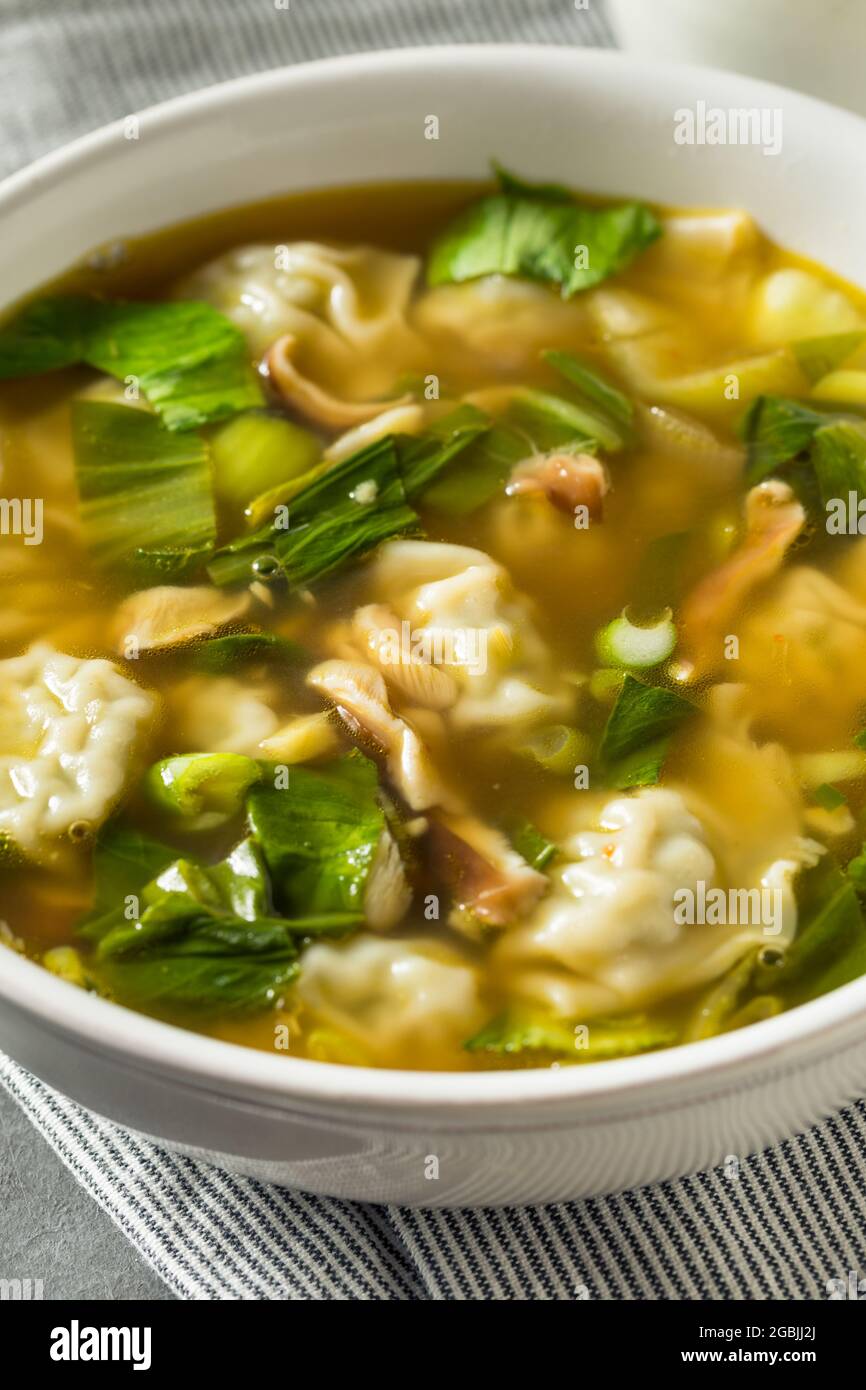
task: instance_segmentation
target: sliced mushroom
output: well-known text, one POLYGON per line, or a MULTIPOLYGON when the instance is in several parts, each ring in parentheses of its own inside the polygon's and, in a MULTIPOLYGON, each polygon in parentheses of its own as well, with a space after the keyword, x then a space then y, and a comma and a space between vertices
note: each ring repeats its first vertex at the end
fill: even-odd
POLYGON ((333 396, 301 373, 292 359, 299 341, 293 334, 285 334, 274 343, 265 355, 264 362, 269 378, 284 401, 312 422, 324 428, 345 430, 364 424, 387 410, 393 410, 413 402, 410 394, 389 401, 351 402, 333 396))
POLYGON ((249 610, 252 600, 248 592, 227 593, 210 586, 185 587, 157 586, 131 594, 117 609, 112 625, 113 639, 120 654, 129 656, 131 647, 135 646, 138 652, 167 648, 200 638, 207 637, 243 618, 249 610))
POLYGON ((385 682, 379 671, 360 662, 333 660, 319 664, 308 675, 306 682, 334 704, 340 716, 352 733, 363 741, 371 742, 384 758, 390 779, 410 808, 415 811, 425 810, 433 806, 455 807, 455 802, 439 779, 424 745, 415 731, 406 721, 393 713, 388 698, 385 682))
POLYGON ((609 489, 609 483, 604 467, 596 458, 587 454, 555 453, 533 457, 518 465, 506 489, 509 496, 540 492, 557 508, 573 515, 578 506, 586 506, 590 520, 600 520, 603 510, 603 500, 609 489))
POLYGON ((386 828, 381 834, 366 883, 364 898, 364 915, 367 926, 376 931, 387 931, 398 924, 405 915, 411 903, 412 893, 407 878, 404 862, 397 843, 390 830, 386 828))
POLYGON ((498 831, 472 816, 449 816, 440 813, 430 818, 428 846, 432 867, 448 884, 454 895, 456 911, 452 925, 465 926, 465 917, 484 926, 503 927, 518 919, 531 909, 547 889, 548 881, 543 874, 531 868, 498 831))
POLYGON ((787 552, 803 530, 806 520, 805 511, 789 486, 778 480, 768 480, 752 488, 745 498, 745 535, 728 560, 703 578, 684 602, 680 621, 682 660, 678 665, 677 675, 680 680, 694 679, 713 667, 721 656, 720 637, 737 614, 750 591, 774 575, 780 568, 787 552))
POLYGON ((410 623, 400 621, 390 608, 382 604, 370 604, 357 609, 352 621, 352 632, 366 659, 380 671, 388 685, 397 689, 401 695, 422 708, 439 710, 451 707, 458 698, 459 688, 452 676, 436 667, 413 650, 410 623))

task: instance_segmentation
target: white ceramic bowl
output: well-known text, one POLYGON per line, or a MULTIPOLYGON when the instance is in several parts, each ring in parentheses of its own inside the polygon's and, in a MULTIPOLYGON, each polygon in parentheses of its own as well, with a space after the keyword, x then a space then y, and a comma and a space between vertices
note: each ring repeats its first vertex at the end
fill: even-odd
MULTIPOLYGON (((676 204, 740 204, 750 209, 773 237, 866 284, 866 122, 809 99, 722 72, 657 66, 602 52, 509 46, 421 49, 322 62, 234 82, 143 113, 137 142, 112 126, 36 164, 0 187, 0 304, 8 303, 113 236, 139 233, 216 208, 289 190, 363 181, 483 175, 493 154, 523 174, 611 194, 632 194, 676 204), (759 148, 678 146, 672 138, 673 112, 700 101, 720 107, 780 107, 784 113, 784 152, 769 158, 759 148), (439 116, 440 140, 424 139, 425 116, 439 116)), ((106 1117, 196 1155, 275 1181, 348 1198, 432 1205, 541 1202, 610 1190, 708 1167, 789 1135, 861 1093, 866 1083, 866 978, 786 1015, 733 1034, 647 1057, 564 1069, 490 1074, 423 1074, 348 1068, 271 1055, 196 1036, 88 996, 6 950, 0 957, 0 1046, 49 1083, 106 1117)))

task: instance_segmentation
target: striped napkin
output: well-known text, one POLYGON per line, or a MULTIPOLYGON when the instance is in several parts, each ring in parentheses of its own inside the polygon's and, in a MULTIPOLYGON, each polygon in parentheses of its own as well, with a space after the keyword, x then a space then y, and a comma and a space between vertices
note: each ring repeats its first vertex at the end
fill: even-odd
MULTIPOLYGON (((236 1176, 163 1150, 85 1112, 0 1055, 0 1081, 62 1160, 172 1290, 187 1300, 335 1300, 803 1299, 828 1297, 828 1284, 866 1267, 866 1105, 851 1107, 806 1135, 737 1165, 619 1195, 544 1208, 426 1212, 346 1203, 296 1193, 236 1176)), ((606 45, 611 40, 597 0, 470 0, 294 0, 284 3, 237 4, 232 0, 149 0, 146 7, 129 0, 0 0, 0 175, 98 125, 184 91, 253 71, 345 52, 444 42, 516 41, 606 45)))

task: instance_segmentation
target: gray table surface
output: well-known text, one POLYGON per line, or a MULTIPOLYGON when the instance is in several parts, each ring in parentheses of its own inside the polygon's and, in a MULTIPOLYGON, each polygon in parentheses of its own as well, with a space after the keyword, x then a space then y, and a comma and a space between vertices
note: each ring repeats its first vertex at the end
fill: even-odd
POLYGON ((0 1090, 0 1278, 14 1277, 42 1281, 44 1299, 145 1300, 166 1300, 174 1297, 155 1273, 150 1270, 117 1227, 82 1188, 31 1125, 25 1115, 5 1093, 0 1090))

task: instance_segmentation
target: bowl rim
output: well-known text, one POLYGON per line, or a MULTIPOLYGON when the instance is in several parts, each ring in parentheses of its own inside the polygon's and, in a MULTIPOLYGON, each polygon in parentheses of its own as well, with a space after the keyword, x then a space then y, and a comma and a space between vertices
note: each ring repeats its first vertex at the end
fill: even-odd
MULTIPOLYGON (((730 1074, 758 1064, 780 1064, 799 1045, 824 1043, 824 1053, 866 1017, 866 976, 774 1018, 728 1034, 640 1056, 587 1065, 480 1072, 413 1071, 350 1066, 269 1053, 194 1032, 89 995, 11 949, 0 971, 0 998, 39 1022, 50 1032, 129 1064, 241 1098, 377 1109, 410 1116, 435 1106, 444 1113, 484 1112, 519 1105, 525 1110, 553 1103, 562 1108, 615 1102, 630 1109, 660 1101, 662 1092, 706 1079, 717 1092, 730 1074)), ((866 122, 854 113, 772 83, 693 64, 651 63, 621 51, 540 44, 446 44, 344 55, 249 74, 156 104, 136 113, 154 130, 182 127, 184 122, 285 88, 446 65, 452 70, 496 72, 511 63, 551 65, 575 72, 589 66, 631 71, 637 81, 661 82, 674 75, 725 87, 732 103, 768 104, 780 98, 804 113, 866 137, 866 122)), ((48 153, 0 181, 0 216, 23 203, 44 184, 64 181, 100 159, 123 128, 125 116, 48 153)))

